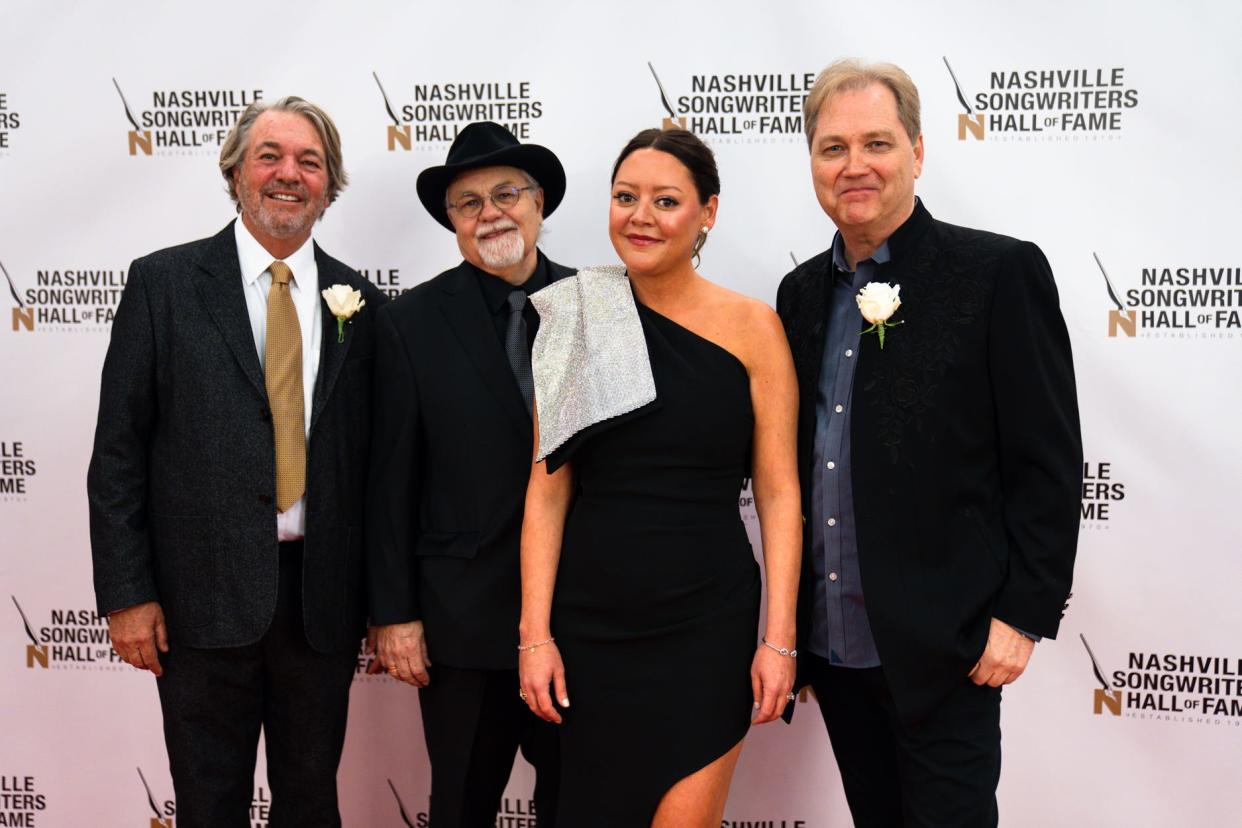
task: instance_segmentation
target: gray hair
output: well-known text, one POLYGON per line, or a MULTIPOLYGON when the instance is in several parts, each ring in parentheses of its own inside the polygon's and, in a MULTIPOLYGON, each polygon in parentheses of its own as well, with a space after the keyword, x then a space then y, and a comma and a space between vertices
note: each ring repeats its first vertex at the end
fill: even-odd
POLYGON ((875 84, 881 84, 891 91, 896 101, 897 115, 912 143, 921 135, 921 122, 919 93, 913 81, 904 70, 892 63, 867 63, 855 58, 846 58, 832 63, 820 73, 804 101, 804 128, 809 149, 811 148, 819 114, 822 107, 829 98, 840 92, 860 90, 875 84))
POLYGON ((316 130, 324 149, 327 175, 328 203, 331 204, 348 185, 348 178, 343 165, 340 135, 331 118, 318 106, 300 97, 288 96, 274 102, 256 101, 247 106, 221 145, 219 167, 226 184, 228 192, 240 212, 240 204, 233 175, 236 168, 240 166, 248 149, 251 129, 261 114, 268 111, 293 113, 305 117, 316 130))

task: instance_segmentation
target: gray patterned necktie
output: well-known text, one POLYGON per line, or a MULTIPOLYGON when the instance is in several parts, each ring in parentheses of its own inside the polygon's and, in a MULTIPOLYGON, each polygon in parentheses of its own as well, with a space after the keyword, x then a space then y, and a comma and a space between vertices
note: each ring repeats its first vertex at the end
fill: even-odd
POLYGON ((523 313, 527 299, 526 291, 515 288, 508 296, 508 305, 510 310, 506 338, 506 353, 529 413, 533 409, 534 387, 528 341, 527 328, 523 313))

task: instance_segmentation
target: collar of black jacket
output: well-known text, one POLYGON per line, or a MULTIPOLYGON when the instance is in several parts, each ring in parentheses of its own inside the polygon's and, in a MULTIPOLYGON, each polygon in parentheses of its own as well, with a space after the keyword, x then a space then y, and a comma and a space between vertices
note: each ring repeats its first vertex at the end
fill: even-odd
MULTIPOLYGON (((487 308, 493 314, 499 313, 507 303, 508 298, 514 287, 502 279, 486 272, 473 265, 469 265, 478 277, 487 308)), ((526 282, 516 287, 523 290, 529 295, 545 287, 549 283, 548 262, 542 251, 537 251, 537 262, 534 270, 526 282)))

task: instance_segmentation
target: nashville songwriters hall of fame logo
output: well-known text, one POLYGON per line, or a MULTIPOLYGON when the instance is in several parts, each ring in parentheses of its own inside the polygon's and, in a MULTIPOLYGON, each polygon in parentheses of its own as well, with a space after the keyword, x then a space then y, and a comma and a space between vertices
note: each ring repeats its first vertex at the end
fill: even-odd
POLYGON ((416 143, 422 149, 437 149, 454 140, 462 128, 473 122, 488 121, 499 123, 521 141, 530 140, 532 124, 543 116, 544 104, 534 94, 531 81, 513 80, 490 82, 449 82, 417 84, 413 85, 413 101, 398 106, 394 105, 377 73, 373 70, 372 75, 379 89, 387 116, 393 122, 387 126, 387 151, 411 151, 416 143))
POLYGON ((140 767, 136 768, 146 794, 148 805, 153 815, 150 819, 148 828, 175 828, 176 805, 174 800, 166 800, 157 803, 150 787, 140 767))
POLYGON ((34 332, 37 327, 40 331, 79 333, 105 333, 109 331, 126 282, 126 270, 94 267, 47 268, 35 270, 35 286, 19 291, 9 270, 0 261, 0 274, 4 277, 12 302, 10 327, 13 332, 34 332))
POLYGON ((1109 310, 1107 329, 1108 336, 1193 339, 1233 339, 1242 325, 1242 267, 1142 267, 1141 286, 1121 293, 1116 289, 1099 255, 1093 252, 1096 265, 1103 277, 1108 297, 1115 307, 1109 310))
POLYGON ((770 73, 694 74, 689 77, 690 93, 671 99, 652 63, 648 60, 647 65, 656 85, 662 108, 666 114, 661 123, 661 127, 687 129, 702 138, 727 143, 766 143, 802 140, 803 128, 802 110, 806 94, 814 84, 815 74, 802 72, 770 73))
POLYGON ((1129 652, 1125 669, 1113 670, 1111 676, 1105 672, 1085 637, 1080 633, 1080 638, 1089 656, 1094 676, 1100 686, 1093 689, 1093 715, 1242 728, 1242 659, 1174 653, 1129 652))
POLYGON ((943 60, 954 85, 957 98, 965 111, 957 116, 957 140, 984 140, 987 135, 1010 141, 1051 141, 1117 139, 1123 127, 1123 115, 1138 105, 1138 90, 1127 86, 1124 67, 1026 70, 1005 69, 989 72, 988 90, 968 97, 946 55, 943 60))
POLYGON ((150 107, 135 114, 117 80, 113 77, 112 82, 121 101, 125 116, 132 128, 126 135, 129 156, 215 155, 244 109, 251 104, 263 98, 263 89, 165 89, 151 92, 150 107))
POLYGON ((11 107, 7 92, 0 90, 0 157, 7 156, 11 148, 12 136, 21 126, 21 115, 11 107))
POLYGON ((93 609, 52 609, 48 624, 35 629, 16 597, 11 595, 11 599, 21 619, 25 633, 30 643, 25 646, 25 661, 27 668, 70 670, 103 670, 116 671, 125 670, 126 666, 111 646, 106 617, 100 615, 93 609))

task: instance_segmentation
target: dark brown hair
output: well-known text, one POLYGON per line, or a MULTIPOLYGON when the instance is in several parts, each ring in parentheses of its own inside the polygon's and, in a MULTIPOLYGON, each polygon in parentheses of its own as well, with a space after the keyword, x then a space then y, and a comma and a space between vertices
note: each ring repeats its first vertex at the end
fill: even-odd
POLYGON ((670 154, 682 163, 690 173, 696 189, 700 203, 706 203, 710 197, 720 193, 720 181, 714 154, 693 132, 678 128, 665 129, 651 128, 639 132, 623 148, 613 167, 611 180, 615 181, 619 168, 626 158, 637 150, 650 148, 670 154))

